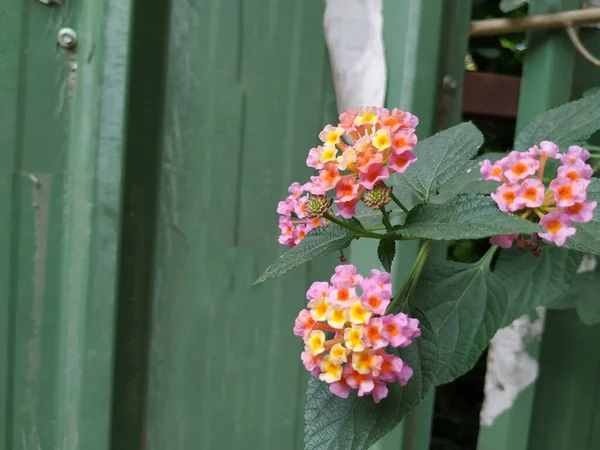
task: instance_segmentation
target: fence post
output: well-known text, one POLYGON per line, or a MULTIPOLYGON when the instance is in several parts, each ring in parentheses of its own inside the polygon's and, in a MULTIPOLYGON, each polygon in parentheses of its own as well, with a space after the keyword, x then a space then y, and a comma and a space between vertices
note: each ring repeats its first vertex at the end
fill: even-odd
MULTIPOLYGON (((555 30, 535 31, 528 33, 528 47, 524 60, 516 131, 521 130, 537 116, 547 110, 570 100, 575 51, 563 29, 555 30)), ((533 384, 519 394, 511 409, 499 416, 491 427, 481 426, 478 444, 478 450, 526 450, 529 437, 534 394, 537 385, 533 384)), ((563 0, 540 0, 529 3, 529 15, 555 12, 562 9, 563 0)), ((553 326, 551 316, 562 313, 549 311, 547 328, 544 334, 544 339, 560 331, 553 326)), ((532 341, 527 348, 531 356, 537 359, 539 354, 539 341, 532 341)), ((580 2, 576 0, 566 0, 566 5, 570 8, 578 8, 580 2)), ((543 374, 544 366, 539 369, 543 374)))
POLYGON ((3 131, 0 141, 0 285, 2 289, 0 389, 0 449, 50 448, 104 450, 110 447, 110 418, 114 338, 113 329, 116 304, 117 265, 120 236, 122 165, 125 138, 124 121, 128 83, 130 0, 109 0, 102 2, 12 2, 3 8, 3 24, 0 32, 2 69, 0 76, 0 114, 3 131), (78 39, 62 40, 60 30, 66 27, 73 29, 78 39))
MULTIPOLYGON (((384 37, 388 69, 387 105, 410 111, 419 116, 418 136, 422 139, 460 121, 462 106, 462 86, 465 56, 467 52, 468 26, 471 15, 471 1, 410 0, 403 2, 384 0, 384 37)), ((400 426, 373 447, 379 450, 424 450, 429 448, 435 395, 433 389, 418 408, 404 420, 400 426)), ((410 269, 418 247, 413 243, 401 243, 394 268, 395 284, 399 285, 410 269)), ((372 243, 361 243, 353 252, 353 257, 361 263, 367 258, 374 258, 375 250, 372 243)), ((432 248, 431 259, 444 259, 446 252, 446 244, 440 244, 432 248)))
MULTIPOLYGON (((540 359, 541 372, 536 387, 528 446, 528 450, 561 450, 566 448, 574 450, 594 450, 600 448, 600 354, 597 349, 600 341, 600 325, 587 326, 582 323, 573 309, 566 311, 548 311, 546 327, 541 346, 540 359)), ((600 84, 600 69, 592 64, 581 56, 577 55, 574 74, 572 97, 577 98, 588 89, 597 88, 600 84)), ((600 51, 600 29, 584 29, 582 33, 582 39, 587 48, 597 56, 600 51)), ((600 144, 600 137, 597 132, 589 141, 595 145, 600 144)))

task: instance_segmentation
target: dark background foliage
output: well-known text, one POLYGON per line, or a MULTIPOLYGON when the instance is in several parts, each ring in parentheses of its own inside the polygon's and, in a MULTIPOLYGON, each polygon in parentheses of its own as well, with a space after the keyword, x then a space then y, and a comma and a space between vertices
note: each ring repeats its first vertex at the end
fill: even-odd
MULTIPOLYGON (((479 429, 479 415, 483 400, 483 389, 485 377, 487 353, 484 353, 475 367, 469 372, 452 383, 440 386, 436 390, 436 395, 431 447, 432 450, 470 450, 476 448, 479 429)), ((511 35, 473 38, 470 42, 466 65, 467 70, 517 76, 521 74, 523 56, 527 50, 525 33, 511 35)), ((482 132, 486 140, 480 152, 506 152, 512 147, 515 125, 515 119, 504 119, 475 116, 464 116, 463 121, 471 120, 482 132)), ((527 15, 527 0, 474 0, 473 5, 473 20, 499 17, 521 17, 527 15)), ((448 250, 448 259, 468 263, 475 263, 489 247, 488 239, 457 241, 452 242, 448 250)))

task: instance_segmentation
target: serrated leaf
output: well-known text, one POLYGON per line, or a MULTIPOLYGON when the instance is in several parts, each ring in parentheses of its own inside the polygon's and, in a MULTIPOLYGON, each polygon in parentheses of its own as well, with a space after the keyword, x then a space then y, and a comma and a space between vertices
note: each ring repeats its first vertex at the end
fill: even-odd
POLYGON ((375 404, 371 396, 358 397, 354 391, 346 400, 330 394, 329 385, 314 378, 309 380, 305 413, 305 449, 310 450, 329 450, 366 449, 391 430, 412 410, 420 403, 433 384, 437 369, 437 341, 426 319, 416 314, 420 321, 421 337, 415 340, 409 347, 398 349, 397 354, 413 369, 414 373, 408 384, 404 387, 394 383, 388 383, 389 395, 378 404, 375 404))
POLYGON ((385 271, 392 273, 391 272, 391 268, 392 264, 395 254, 396 248, 395 241, 389 238, 383 238, 379 243, 377 250, 377 254, 380 261, 385 271))
POLYGON ((583 322, 588 325, 592 325, 600 323, 600 295, 597 294, 600 292, 600 273, 596 272, 579 273, 575 278, 573 284, 576 289, 571 295, 576 301, 576 308, 578 315, 583 322))
POLYGON ((578 223, 574 225, 578 232, 572 237, 568 238, 564 246, 564 247, 586 253, 590 253, 600 255, 600 218, 597 217, 598 212, 595 212, 593 220, 586 223, 578 223))
POLYGON ((562 148, 582 142, 589 138, 592 134, 600 128, 600 93, 595 94, 550 110, 537 117, 534 121, 520 132, 515 141, 515 150, 523 151, 545 140, 552 141, 562 148))
POLYGON ((421 276, 411 303, 421 308, 437 335, 440 368, 435 384, 450 382, 465 373, 473 367, 501 324, 507 305, 507 296, 503 287, 490 271, 490 263, 493 251, 489 251, 477 264, 465 264, 448 261, 443 263, 426 266, 421 276))
POLYGON ((444 204, 422 204, 413 208, 408 215, 404 226, 397 231, 403 236, 410 238, 420 238, 440 240, 473 239, 487 237, 499 234, 524 233, 531 234, 542 230, 540 226, 509 213, 501 212, 492 199, 486 196, 475 194, 461 194, 444 204))
MULTIPOLYGON (((327 227, 317 227, 309 232, 300 243, 280 256, 275 262, 268 267, 265 271, 254 283, 254 285, 259 284, 269 279, 282 275, 300 265, 310 261, 320 256, 324 256, 334 251, 348 247, 353 239, 358 236, 351 231, 334 223, 330 223, 327 227)), ((356 228, 362 228, 361 224, 358 220, 354 219, 343 220, 356 228)))
POLYGON ((577 229, 577 233, 566 241, 564 247, 586 253, 590 253, 600 255, 600 179, 596 178, 592 178, 591 182, 587 189, 588 200, 598 202, 599 206, 595 209, 592 221, 585 223, 573 223, 573 226, 577 229))
POLYGON ((492 274, 504 285, 508 295, 508 305, 501 326, 506 326, 519 317, 536 307, 550 305, 562 297, 572 289, 572 283, 581 261, 582 255, 576 252, 552 246, 543 246, 540 257, 535 257, 528 251, 521 251, 515 248, 501 251, 492 274))
POLYGON ((587 90, 582 93, 582 97, 588 97, 600 93, 600 87, 595 87, 587 90))
POLYGON ((483 180, 480 171, 481 164, 483 160, 489 159, 492 163, 506 156, 506 153, 494 152, 490 152, 479 156, 473 160, 469 161, 465 166, 453 180, 445 184, 439 189, 439 193, 431 198, 431 203, 444 203, 459 194, 466 193, 475 193, 488 194, 495 191, 500 184, 498 181, 489 181, 483 180))
POLYGON ((390 179, 390 183, 411 190, 424 201, 428 202, 431 196, 436 194, 439 188, 459 175, 461 170, 470 159, 475 156, 479 148, 483 143, 483 137, 480 132, 472 123, 467 122, 438 133, 431 137, 419 142, 414 151, 419 159, 403 174, 395 174, 390 179))

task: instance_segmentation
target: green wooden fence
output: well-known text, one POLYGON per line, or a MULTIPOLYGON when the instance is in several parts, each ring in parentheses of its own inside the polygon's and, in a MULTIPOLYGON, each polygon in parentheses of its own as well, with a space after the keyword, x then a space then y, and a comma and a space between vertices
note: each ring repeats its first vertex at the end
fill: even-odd
MULTIPOLYGON (((71 450, 139 449, 166 450, 225 449, 302 449, 304 390, 307 376, 299 361, 300 344, 290 330, 309 282, 331 272, 335 258, 297 269, 294 274, 251 289, 254 278, 281 250, 276 241, 276 204, 292 180, 306 178, 305 155, 323 125, 336 119, 335 100, 322 28, 323 2, 284 0, 146 0, 66 1, 61 5, 24 0, 10 2, 0 10, 0 285, 0 450, 52 449, 71 450), (66 26, 78 33, 77 47, 65 49, 57 45, 57 33, 66 26)), ((600 328, 581 325, 571 312, 551 312, 539 355, 542 370, 537 384, 491 427, 480 432, 479 450, 595 449, 600 446, 599 361, 594 345, 600 337, 600 328)), ((384 0, 385 30, 389 77, 387 103, 419 114, 421 138, 460 121, 462 80, 471 2, 466 0, 384 0)), ((598 84, 600 70, 578 60, 562 30, 535 33, 525 64, 518 127, 526 125, 535 115, 598 84)), ((428 449, 434 394, 376 447, 380 449, 428 449)), ((394 270, 400 278, 415 255, 415 247, 402 243, 403 258, 394 270)), ((372 249, 362 242, 354 250, 353 259, 366 271, 372 249)), ((535 0, 531 14, 558 9, 561 0, 535 0)), ((600 30, 586 34, 586 44, 600 52, 600 30)))

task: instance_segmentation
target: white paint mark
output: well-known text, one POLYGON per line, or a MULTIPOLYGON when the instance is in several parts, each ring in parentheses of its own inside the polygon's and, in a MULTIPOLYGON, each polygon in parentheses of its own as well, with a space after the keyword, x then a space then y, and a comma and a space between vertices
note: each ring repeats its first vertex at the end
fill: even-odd
MULTIPOLYGON (((527 341, 533 339, 540 339, 543 329, 545 312, 545 308, 536 308, 538 318, 532 321, 527 315, 521 317, 505 328, 498 331, 490 343, 487 370, 484 390, 485 397, 480 416, 480 421, 482 425, 490 426, 498 416, 512 406, 519 393, 536 380, 539 369, 537 360, 531 357, 525 349, 527 341)), ((597 263, 597 256, 586 254, 583 258, 577 273, 587 272, 595 270, 597 263)))
POLYGON ((578 273, 589 272, 594 271, 597 265, 597 258, 595 255, 589 254, 585 254, 583 257, 582 261, 579 268, 578 269, 578 273))
POLYGON ((511 407, 519 393, 534 382, 537 377, 539 368, 537 360, 531 357, 525 348, 527 341, 540 338, 543 328, 545 312, 544 308, 537 308, 538 317, 532 320, 529 316, 525 315, 517 319, 507 327, 499 330, 491 341, 488 352, 488 360, 484 391, 485 398, 480 415, 480 421, 482 425, 490 426, 499 415, 511 407))
POLYGON ((383 39, 382 0, 326 0, 326 6, 324 16, 325 35, 329 51, 337 100, 337 104, 339 112, 357 108, 363 105, 383 106, 385 101, 387 75, 383 39))

